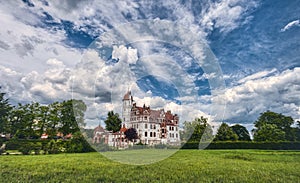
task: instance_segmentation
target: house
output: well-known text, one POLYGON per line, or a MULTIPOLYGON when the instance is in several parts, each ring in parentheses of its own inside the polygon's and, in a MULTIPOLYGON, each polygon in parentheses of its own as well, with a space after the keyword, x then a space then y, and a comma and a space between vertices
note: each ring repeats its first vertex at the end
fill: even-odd
POLYGON ((106 131, 100 126, 96 127, 94 131, 94 143, 100 143, 101 141, 111 146, 116 147, 125 147, 129 143, 125 137, 125 130, 131 128, 135 128, 137 132, 139 138, 137 142, 149 145, 161 144, 176 145, 180 145, 179 120, 179 116, 176 114, 172 114, 170 110, 166 111, 162 109, 155 110, 150 108, 150 106, 138 106, 134 101, 130 91, 128 91, 124 96, 122 102, 123 102, 122 111, 122 127, 119 132, 114 133, 106 131))

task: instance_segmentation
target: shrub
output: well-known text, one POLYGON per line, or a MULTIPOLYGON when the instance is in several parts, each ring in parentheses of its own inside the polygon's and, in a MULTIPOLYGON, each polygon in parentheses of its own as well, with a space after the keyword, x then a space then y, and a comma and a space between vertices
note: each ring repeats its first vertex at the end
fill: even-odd
MULTIPOLYGON (((300 142, 256 142, 240 141, 234 142, 230 141, 224 142, 213 142, 205 145, 208 145, 206 149, 254 149, 273 150, 300 150, 300 142)), ((182 149, 198 149, 199 145, 199 143, 198 142, 195 142, 191 143, 187 143, 182 146, 182 149)), ((206 144, 201 144, 203 145, 206 146, 204 145, 206 144)))
POLYGON ((29 155, 31 152, 33 146, 35 146, 31 143, 30 142, 26 143, 22 143, 22 145, 17 149, 24 155, 29 155))

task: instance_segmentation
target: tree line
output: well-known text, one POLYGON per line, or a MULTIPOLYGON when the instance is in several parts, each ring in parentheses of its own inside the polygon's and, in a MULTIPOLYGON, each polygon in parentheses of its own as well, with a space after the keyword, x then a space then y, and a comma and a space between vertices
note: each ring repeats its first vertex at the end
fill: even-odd
POLYGON ((86 106, 82 100, 76 100, 72 99, 60 102, 56 102, 46 105, 41 105, 40 103, 34 102, 27 104, 22 104, 20 103, 15 106, 11 105, 8 100, 5 96, 5 93, 0 93, 0 134, 4 135, 8 138, 23 139, 36 139, 40 138, 43 134, 47 134, 50 139, 57 138, 58 133, 64 136, 80 131, 80 127, 82 127, 85 125, 84 120, 84 113, 86 110, 86 106))
MULTIPOLYGON (((300 121, 295 122, 293 118, 282 114, 270 111, 265 112, 261 113, 257 120, 254 123, 254 128, 252 131, 253 136, 253 140, 259 142, 268 142, 289 141, 291 142, 300 141, 300 121)), ((239 124, 237 124, 230 126, 226 123, 222 123, 218 129, 218 130, 214 138, 212 126, 207 122, 208 118, 200 117, 191 122, 184 122, 184 129, 181 134, 182 140, 187 142, 214 141, 251 141, 250 134, 246 127, 239 124)))

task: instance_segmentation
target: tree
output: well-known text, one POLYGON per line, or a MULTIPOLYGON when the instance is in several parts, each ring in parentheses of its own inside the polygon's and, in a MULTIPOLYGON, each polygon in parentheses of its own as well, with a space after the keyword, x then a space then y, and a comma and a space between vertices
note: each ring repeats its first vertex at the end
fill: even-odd
POLYGON ((238 139, 238 135, 235 133, 233 131, 229 126, 228 124, 224 123, 223 122, 219 128, 214 140, 219 141, 230 141, 228 140, 234 141, 238 139))
POLYGON ((49 111, 48 118, 49 120, 47 126, 46 133, 48 134, 50 138, 56 137, 58 130, 58 125, 59 127, 62 123, 61 122, 61 113, 62 107, 61 103, 57 102, 51 103, 53 104, 48 105, 49 111))
POLYGON ((106 130, 116 132, 120 130, 122 121, 121 120, 119 117, 119 114, 117 113, 112 112, 114 111, 109 111, 108 114, 108 116, 106 120, 104 121, 106 125, 106 130))
POLYGON ((251 141, 250 135, 247 129, 245 129, 247 128, 241 125, 237 124, 235 125, 234 125, 230 127, 234 133, 236 133, 238 137, 238 140, 243 141, 251 141))
POLYGON ((8 99, 5 99, 5 93, 0 93, 0 134, 1 132, 6 133, 10 132, 9 131, 9 127, 10 127, 8 123, 8 120, 9 114, 12 109, 11 105, 9 103, 8 99))
POLYGON ((300 141, 300 121, 297 121, 297 128, 295 128, 296 134, 296 140, 299 141, 300 141))
POLYGON ((184 130, 182 134, 181 135, 182 139, 187 141, 194 142, 200 142, 200 140, 203 142, 212 140, 213 136, 213 131, 210 125, 208 124, 207 119, 202 116, 200 118, 196 118, 194 121, 190 122, 184 122, 184 130))
POLYGON ((285 139, 285 132, 277 127, 275 124, 263 124, 257 132, 255 132, 254 136, 254 140, 257 141, 281 141, 281 140, 285 139))
POLYGON ((274 132, 275 133, 280 136, 274 136, 274 140, 274 141, 283 140, 293 141, 296 139, 296 135, 293 130, 291 126, 294 122, 293 118, 289 116, 285 116, 281 114, 270 111, 265 111, 267 112, 262 113, 258 119, 258 120, 254 122, 255 126, 256 129, 253 130, 254 134, 254 140, 261 139, 266 139, 271 140, 274 132), (264 134, 259 131, 263 130, 267 130, 265 129, 272 129, 273 131, 272 130, 273 133, 266 133, 272 136, 269 137, 265 137, 265 134, 264 134), (282 133, 286 134, 283 136, 278 134, 284 134, 282 133), (278 137, 282 137, 279 140, 278 137))
POLYGON ((128 140, 133 142, 134 139, 138 139, 138 135, 136 129, 134 128, 130 128, 128 129, 124 132, 126 140, 127 138, 128 140))
POLYGON ((38 136, 35 131, 36 120, 37 114, 37 109, 40 105, 37 103, 27 104, 23 105, 19 103, 17 107, 14 107, 9 116, 9 120, 10 130, 11 135, 17 138, 37 138, 38 136))
POLYGON ((86 106, 83 101, 79 100, 76 100, 72 99, 74 100, 63 101, 61 104, 61 108, 60 112, 61 118, 61 127, 57 130, 65 135, 72 133, 72 134, 76 132, 80 131, 80 127, 82 127, 85 125, 84 120, 84 113, 86 110, 86 106))

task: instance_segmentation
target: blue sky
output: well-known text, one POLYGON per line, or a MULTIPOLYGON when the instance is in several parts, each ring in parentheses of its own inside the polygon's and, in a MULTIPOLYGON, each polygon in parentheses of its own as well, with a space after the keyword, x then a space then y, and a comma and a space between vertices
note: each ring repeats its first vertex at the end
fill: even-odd
MULTIPOLYGON (((0 39, 0 62, 1 88, 6 92, 13 103, 34 101, 46 104, 54 101, 68 99, 74 95, 91 102, 95 97, 101 104, 90 103, 89 120, 94 121, 101 114, 112 107, 108 104, 103 105, 106 98, 114 98, 101 82, 97 87, 96 93, 91 83, 95 83, 95 77, 114 83, 122 83, 122 77, 117 81, 113 78, 98 71, 102 66, 92 67, 97 63, 89 64, 89 59, 95 61, 101 57, 101 49, 107 55, 102 57, 107 63, 112 61, 121 66, 122 58, 135 58, 140 61, 139 68, 147 68, 148 75, 136 79, 137 94, 137 101, 144 102, 149 99, 142 100, 142 92, 152 100, 149 104, 165 103, 164 107, 168 107, 173 110, 188 97, 197 97, 188 99, 198 102, 185 108, 187 110, 196 110, 190 117, 201 114, 209 114, 213 119, 214 113, 210 105, 212 101, 216 101, 217 108, 225 113, 222 117, 214 120, 249 125, 255 121, 260 113, 270 110, 292 116, 295 120, 300 118, 300 0, 263 0, 208 0, 202 1, 194 0, 140 1, 126 0, 122 1, 94 0, 89 1, 83 0, 48 1, 25 0, 21 1, 2 1, 0 7, 1 22, 0 39), (174 33, 182 39, 203 40, 206 46, 213 52, 223 74, 223 79, 226 87, 219 91, 217 95, 211 96, 209 78, 213 77, 213 73, 207 73, 202 67, 197 64, 197 59, 179 47, 159 42, 145 42, 128 44, 123 47, 109 47, 96 50, 91 44, 96 42, 98 37, 113 30, 121 31, 117 28, 123 25, 145 20, 167 21, 177 23, 190 31, 191 35, 185 35, 181 32, 174 33), (187 95, 188 91, 175 89, 176 80, 185 82, 182 87, 194 87, 194 91, 187 95), (90 76, 85 80, 72 80, 74 75, 81 79, 90 76), (158 65, 169 72, 159 72, 158 65), (155 64, 150 64, 151 59, 158 59, 155 64), (172 75, 168 68, 177 69, 172 75), (93 47, 99 55, 88 50, 93 47), (226 108, 224 112, 223 102, 218 101, 226 101, 226 108), (155 73, 159 73, 158 77, 154 77, 155 73)), ((118 72, 117 78, 129 72, 109 65, 110 72, 118 72)), ((114 89, 120 92, 113 95, 122 95, 123 89, 114 89)), ((131 65, 129 69, 140 72, 137 68, 131 65)), ((180 113, 189 114, 182 109, 180 113)), ((130 66, 131 61, 127 60, 130 66)))

